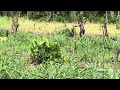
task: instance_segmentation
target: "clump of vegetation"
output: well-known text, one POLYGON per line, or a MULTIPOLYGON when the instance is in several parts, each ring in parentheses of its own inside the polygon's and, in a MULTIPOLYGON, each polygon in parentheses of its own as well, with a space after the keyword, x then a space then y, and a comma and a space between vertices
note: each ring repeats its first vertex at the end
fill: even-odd
POLYGON ((1 29, 0 32, 0 37, 4 36, 5 32, 4 34, 4 30, 1 29))
POLYGON ((32 46, 30 49, 31 49, 31 53, 32 63, 41 64, 39 63, 45 62, 49 60, 55 60, 57 57, 57 59, 61 58, 60 47, 58 43, 56 42, 50 42, 47 38, 46 40, 44 39, 45 40, 38 42, 40 41, 35 40, 33 41, 32 46))
POLYGON ((71 29, 66 28, 58 32, 58 34, 69 36, 72 36, 74 34, 69 30, 71 29))

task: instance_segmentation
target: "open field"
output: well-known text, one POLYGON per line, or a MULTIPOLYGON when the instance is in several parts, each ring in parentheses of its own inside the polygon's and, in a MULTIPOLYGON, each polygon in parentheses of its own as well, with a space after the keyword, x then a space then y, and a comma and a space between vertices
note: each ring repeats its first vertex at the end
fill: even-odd
MULTIPOLYGON (((86 31, 86 35, 85 36, 81 38, 77 37, 77 39, 71 38, 64 34, 46 34, 49 33, 53 33, 56 31, 64 30, 65 29, 64 25, 66 25, 63 23, 51 22, 50 23, 46 22, 31 21, 23 18, 20 18, 20 26, 17 33, 10 34, 6 41, 0 41, 0 78, 3 79, 7 79, 5 78, 12 79, 42 79, 64 79, 68 78, 75 79, 99 79, 103 78, 103 70, 104 72, 104 77, 105 79, 109 79, 120 78, 120 65, 119 61, 114 63, 111 62, 111 57, 113 57, 114 56, 115 48, 120 46, 120 41, 119 37, 120 35, 120 31, 115 29, 115 25, 111 24, 108 25, 109 38, 105 39, 105 43, 103 43, 103 38, 99 35, 103 35, 102 34, 101 24, 86 23, 85 27, 86 31), (57 63, 53 60, 51 60, 45 63, 38 65, 34 66, 29 63, 30 59, 30 55, 31 51, 30 50, 31 44, 34 39, 36 39, 40 42, 41 38, 45 38, 51 41, 57 42, 60 46, 60 51, 62 55, 62 60, 61 58, 62 63, 57 63), (104 70, 102 65, 103 59, 103 53, 105 53, 104 60, 105 60, 104 64, 105 64, 104 70), (34 27, 34 22, 36 23, 36 26, 34 30, 34 27), (104 51, 103 48, 103 44, 104 46, 104 51), (90 37, 87 36, 92 36, 90 37)), ((1 27, 0 33, 0 37, 4 37, 4 30, 11 30, 10 24, 12 20, 6 17, 1 17, 0 20, 0 29, 1 27)), ((71 30, 73 23, 66 23, 67 27, 71 30)), ((77 27, 76 29, 78 34, 79 32, 79 28, 77 27)))
MULTIPOLYGON (((42 34, 49 33, 55 33, 53 32, 58 31, 62 29, 63 27, 64 29, 65 23, 53 22, 46 22, 42 21, 44 22, 36 21, 29 20, 22 18, 20 18, 19 21, 20 26, 19 29, 21 31, 29 32, 44 33, 42 34), (34 22, 35 24, 35 30, 34 27, 34 22)), ((102 27, 101 29, 102 24, 96 24, 87 22, 85 25, 86 33, 86 35, 101 35, 102 33, 102 27)), ((7 17, 3 17, 1 18, 0 19, 0 26, 1 28, 7 30, 5 29, 11 30, 11 19, 7 17)), ((108 24, 108 31, 110 36, 115 36, 119 37, 120 35, 120 30, 116 30, 115 24, 108 24)), ((70 29, 73 27, 74 23, 66 23, 66 27, 70 29)), ((77 26, 76 31, 79 32, 79 28, 77 26)))

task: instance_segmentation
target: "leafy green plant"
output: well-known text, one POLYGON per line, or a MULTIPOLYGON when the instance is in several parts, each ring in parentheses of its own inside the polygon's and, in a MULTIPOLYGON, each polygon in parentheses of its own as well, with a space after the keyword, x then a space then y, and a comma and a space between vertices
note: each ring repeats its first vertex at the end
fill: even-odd
POLYGON ((38 63, 46 62, 48 60, 53 60, 57 58, 57 59, 61 58, 60 47, 58 43, 56 42, 52 42, 48 41, 48 39, 44 40, 40 42, 36 40, 33 41, 32 46, 30 49, 31 49, 31 58, 38 63))
POLYGON ((58 32, 58 34, 62 34, 67 36, 71 36, 72 35, 72 31, 71 33, 70 29, 66 28, 58 32))

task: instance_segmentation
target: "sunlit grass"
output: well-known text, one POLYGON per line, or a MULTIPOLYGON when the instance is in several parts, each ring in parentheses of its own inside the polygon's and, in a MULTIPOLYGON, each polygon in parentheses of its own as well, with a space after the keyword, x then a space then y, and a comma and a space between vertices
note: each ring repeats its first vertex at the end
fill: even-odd
MULTIPOLYGON (((8 40, 9 41, 0 43, 0 77, 1 79, 5 78, 16 79, 42 79, 46 78, 47 79, 63 79, 68 78, 88 79, 95 79, 102 78, 102 72, 103 70, 101 62, 103 61, 102 54, 102 38, 100 37, 91 37, 93 38, 84 37, 77 39, 76 42, 77 50, 76 48, 77 53, 75 54, 73 50, 74 50, 74 44, 75 46, 74 40, 73 38, 69 38, 65 35, 64 34, 50 35, 35 35, 30 33, 20 32, 16 33, 18 34, 14 33, 10 35, 9 34, 8 40), (35 39, 37 37, 38 40, 40 40, 42 36, 49 39, 51 41, 56 41, 60 44, 61 48, 61 52, 63 57, 64 62, 62 63, 55 63, 54 61, 46 62, 45 64, 37 65, 39 66, 34 66, 29 63, 27 63, 31 60, 30 57, 30 51, 31 41, 35 39), (84 65, 83 66, 83 67, 80 66, 84 65)), ((106 40, 105 51, 105 78, 111 79, 112 78, 120 78, 120 70, 119 63, 118 61, 118 65, 115 65, 110 63, 111 59, 110 58, 114 55, 114 51, 115 47, 120 46, 120 44, 119 39, 113 40, 109 38, 106 40), (117 66, 115 67, 116 71, 114 71, 114 66, 117 66)), ((93 32, 94 31, 98 28, 99 28, 99 25, 95 24, 96 28, 91 25, 93 25, 93 24, 89 24, 90 26, 87 27, 87 23, 86 25, 87 31, 90 30, 93 32), (92 27, 93 29, 93 31, 89 28, 90 27, 92 27)), ((72 28, 72 24, 68 27, 72 28)), ((75 28, 78 30, 79 32, 79 28, 75 28)), ((40 23, 43 24, 43 23, 44 22, 40 23)))
MULTIPOLYGON (((19 30, 27 32, 31 32, 42 33, 55 33, 53 32, 58 31, 65 26, 65 23, 55 22, 47 22, 43 21, 43 22, 38 21, 34 21, 23 18, 20 18, 19 21, 20 27, 19 25, 19 30), (35 26, 34 28, 34 24, 35 22, 35 26)), ((97 24, 87 22, 85 25, 86 33, 86 35, 102 35, 102 24, 96 23, 97 24)), ((5 17, 0 17, 0 26, 1 28, 7 30, 5 29, 11 30, 11 18, 5 17)), ((109 36, 114 36, 119 37, 120 33, 120 30, 116 30, 115 25, 116 24, 108 24, 108 30, 109 36)), ((66 23, 66 27, 70 29, 73 27, 74 23, 66 23)), ((76 27, 77 34, 78 32, 79 34, 80 29, 79 31, 79 27, 76 27)))

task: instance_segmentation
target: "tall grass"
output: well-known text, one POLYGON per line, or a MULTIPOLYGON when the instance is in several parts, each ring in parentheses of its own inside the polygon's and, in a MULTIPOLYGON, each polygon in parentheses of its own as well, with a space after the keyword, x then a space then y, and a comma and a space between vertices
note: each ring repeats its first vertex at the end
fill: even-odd
MULTIPOLYGON (((35 79, 40 78, 45 79, 63 79, 68 78, 87 79, 102 78, 102 73, 101 69, 102 69, 101 65, 100 65, 102 61, 102 38, 98 36, 92 37, 91 38, 85 37, 79 38, 76 40, 77 50, 76 48, 77 52, 76 54, 73 54, 74 46, 73 38, 69 38, 65 35, 57 34, 59 35, 49 35, 43 36, 45 35, 39 35, 37 36, 33 34, 23 32, 19 32, 15 34, 11 34, 8 38, 8 41, 6 42, 1 42, 0 45, 0 78, 2 79, 6 78, 15 79, 15 78, 22 79, 31 79, 31 78, 35 79), (45 62, 47 63, 36 66, 32 66, 27 62, 30 61, 30 49, 31 41, 37 37, 39 40, 41 37, 45 37, 48 38, 50 40, 57 41, 61 46, 61 50, 64 61, 63 63, 56 63, 53 61, 45 62), (82 69, 80 66, 80 63, 83 63, 83 61, 85 65, 82 69)), ((115 40, 109 38, 106 40, 105 49, 105 62, 106 60, 105 67, 106 67, 105 74, 105 78, 119 78, 119 67, 116 68, 118 68, 114 75, 113 74, 112 70, 113 70, 110 63, 110 58, 113 56, 114 52, 114 48, 120 45, 119 39, 116 38, 115 40)))
MULTIPOLYGON (((75 48, 74 38, 68 37, 67 35, 63 34, 55 34, 47 35, 39 34, 41 35, 32 34, 28 32, 24 32, 22 31, 29 29, 22 24, 26 24, 27 23, 26 19, 24 22, 24 19, 20 19, 20 23, 24 26, 20 26, 20 30, 16 33, 9 35, 8 39, 5 43, 0 41, 0 78, 3 79, 39 79, 37 78, 46 79, 64 79, 68 78, 79 79, 98 79, 102 78, 102 72, 103 70, 101 64, 103 58, 102 57, 102 37, 95 35, 97 36, 88 37, 87 35, 83 37, 79 38, 79 36, 76 40, 76 53, 74 53, 74 46, 75 48), (53 61, 49 61, 43 64, 41 64, 37 66, 33 66, 29 64, 30 58, 30 53, 31 41, 37 38, 37 39, 41 39, 41 37, 43 37, 47 38, 51 41, 55 41, 56 42, 60 45, 61 49, 61 51, 64 62, 60 63, 56 63, 53 61), (83 63, 83 67, 81 67, 82 65, 83 63)), ((105 40, 105 75, 104 75, 106 79, 113 78, 120 78, 120 71, 119 62, 115 65, 111 64, 111 58, 114 54, 115 48, 120 46, 120 42, 119 38, 116 38, 118 34, 120 32, 114 31, 118 33, 115 34, 116 37, 110 37, 105 40), (116 71, 113 70, 114 66, 116 70, 116 71)), ((101 32, 100 30, 96 30, 96 32, 94 32, 95 30, 92 23, 91 25, 87 27, 88 24, 86 24, 86 31, 88 34, 88 31, 92 33, 93 31, 96 35, 97 31, 101 32)), ((1 37, 4 36, 4 30, 8 28, 5 27, 6 24, 5 24, 0 26, 2 27, 0 34, 1 37)), ((6 19, 6 17, 2 17, 3 23, 5 19, 7 21, 4 23, 7 23, 9 20, 6 19)), ((53 24, 54 25, 50 28, 52 32, 52 27, 55 26, 53 23, 49 23, 49 25, 53 24)), ((97 26, 98 28, 99 24, 93 24, 97 26)), ((37 23, 38 25, 44 22, 39 22, 41 23, 37 23)), ((32 24, 28 23, 28 25, 32 26, 32 24)), ((58 22, 56 25, 60 25, 58 22)), ((108 27, 113 27, 112 25, 108 27)), ((32 21, 28 21, 28 22, 32 22, 33 23, 32 21)))

